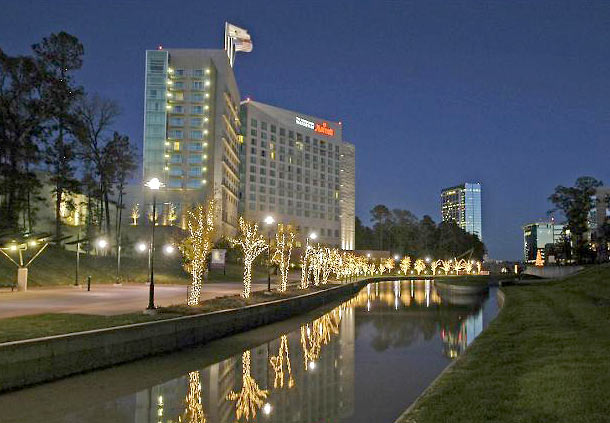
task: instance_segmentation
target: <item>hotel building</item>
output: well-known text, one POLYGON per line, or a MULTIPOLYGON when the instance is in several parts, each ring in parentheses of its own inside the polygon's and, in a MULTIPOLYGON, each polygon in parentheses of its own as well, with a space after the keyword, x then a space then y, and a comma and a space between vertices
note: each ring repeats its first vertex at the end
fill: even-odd
POLYGON ((272 215, 277 223, 294 223, 302 234, 316 233, 320 242, 334 245, 347 250, 354 250, 355 202, 355 145, 342 140, 342 122, 334 122, 250 100, 241 103, 241 116, 243 140, 240 153, 240 213, 252 220, 260 222, 268 215, 272 215))
POLYGON ((460 185, 441 190, 441 207, 442 221, 453 221, 464 230, 472 234, 477 235, 480 240, 483 240, 482 233, 481 193, 481 183, 465 183, 460 185))
POLYGON ((239 103, 240 97, 234 74, 225 50, 203 49, 160 49, 146 51, 146 69, 143 156, 143 180, 147 181, 154 177, 159 178, 164 185, 158 195, 158 219, 161 224, 175 224, 184 227, 183 211, 193 204, 205 201, 211 194, 216 198, 219 226, 217 235, 234 235, 237 227, 238 212, 240 123, 239 114, 239 103))

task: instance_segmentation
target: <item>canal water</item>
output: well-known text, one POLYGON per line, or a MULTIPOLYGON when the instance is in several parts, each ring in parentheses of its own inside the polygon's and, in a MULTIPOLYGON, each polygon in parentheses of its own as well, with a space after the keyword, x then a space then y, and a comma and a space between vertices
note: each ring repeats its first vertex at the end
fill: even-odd
POLYGON ((452 296, 436 290, 434 281, 389 281, 370 284, 347 302, 335 304, 300 317, 211 343, 204 346, 73 377, 0 396, 0 422, 95 423, 214 423, 227 422, 362 423, 393 422, 454 358, 460 355, 495 316, 498 310, 495 287, 484 296, 452 296))

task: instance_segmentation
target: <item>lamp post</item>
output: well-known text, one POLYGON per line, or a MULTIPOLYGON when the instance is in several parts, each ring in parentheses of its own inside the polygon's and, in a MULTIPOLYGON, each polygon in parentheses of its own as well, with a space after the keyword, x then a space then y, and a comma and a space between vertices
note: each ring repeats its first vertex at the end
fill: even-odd
POLYGON ((268 284, 268 290, 270 293, 271 289, 271 278, 270 280, 271 273, 270 275, 271 269, 271 225, 276 222, 275 221, 273 217, 274 216, 268 215, 264 220, 265 225, 267 225, 268 229, 268 264, 267 268, 268 284))
POLYGON ((152 222, 152 226, 150 248, 150 273, 149 296, 149 303, 147 309, 149 312, 155 310, 154 297, 154 247, 155 237, 156 215, 156 193, 163 185, 158 178, 153 178, 147 182, 145 186, 152 190, 153 196, 152 222))

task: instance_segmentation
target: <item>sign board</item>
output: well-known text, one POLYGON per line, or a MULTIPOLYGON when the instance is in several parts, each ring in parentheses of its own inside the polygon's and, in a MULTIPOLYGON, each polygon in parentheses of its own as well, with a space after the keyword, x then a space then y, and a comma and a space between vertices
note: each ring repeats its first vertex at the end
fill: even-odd
POLYGON ((329 126, 327 122, 317 123, 308 120, 300 117, 296 116, 295 122, 296 124, 313 130, 318 133, 331 137, 335 135, 335 130, 329 126))
POLYGON ((226 249, 213 249, 211 253, 211 257, 210 268, 215 269, 225 268, 225 263, 226 249))

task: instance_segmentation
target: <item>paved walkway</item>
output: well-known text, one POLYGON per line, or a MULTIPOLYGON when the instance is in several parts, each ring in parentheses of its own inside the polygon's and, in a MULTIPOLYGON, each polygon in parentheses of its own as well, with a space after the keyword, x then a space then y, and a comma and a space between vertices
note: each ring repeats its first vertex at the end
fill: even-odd
MULTIPOLYGON (((93 284, 89 293, 85 288, 68 286, 41 288, 32 288, 25 292, 0 292, 0 318, 12 317, 45 313, 64 313, 110 315, 122 314, 144 310, 148 303, 149 286, 144 284, 125 284, 121 286, 93 284)), ((155 302, 157 306, 165 306, 186 302, 187 285, 155 285, 155 302)), ((240 293, 243 286, 241 282, 203 284, 202 299, 209 299, 220 296, 240 293)), ((253 290, 266 289, 266 284, 253 283, 253 290)))

